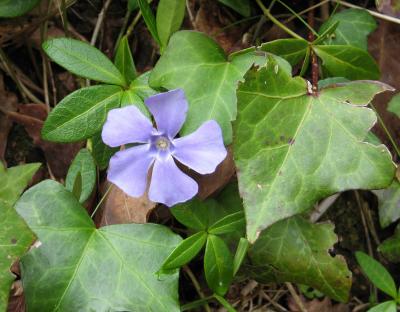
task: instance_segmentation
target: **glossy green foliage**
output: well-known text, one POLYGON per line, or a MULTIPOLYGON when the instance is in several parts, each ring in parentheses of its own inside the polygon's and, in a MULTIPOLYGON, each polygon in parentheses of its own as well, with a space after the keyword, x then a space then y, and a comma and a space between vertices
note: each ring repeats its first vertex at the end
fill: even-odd
POLYGON ((81 180, 80 185, 79 195, 78 199, 80 203, 84 202, 88 199, 92 192, 96 183, 96 166, 93 158, 90 152, 86 149, 82 149, 77 155, 73 161, 68 171, 65 183, 66 189, 72 192, 76 184, 76 180, 79 179, 81 180))
POLYGON ((156 20, 152 11, 150 5, 147 0, 137 0, 137 3, 140 9, 142 15, 147 27, 151 34, 154 39, 159 45, 161 48, 161 42, 158 33, 157 29, 156 20))
POLYGON ((245 17, 249 17, 251 14, 251 9, 250 0, 220 0, 218 1, 229 7, 238 13, 245 17))
POLYGON ((359 48, 348 45, 317 45, 312 48, 322 61, 322 67, 330 77, 343 77, 351 80, 380 79, 380 71, 375 61, 369 53, 359 48))
POLYGON ((368 310, 368 312, 396 312, 397 310, 397 303, 394 301, 386 301, 375 306, 368 310))
POLYGON ((400 94, 396 94, 390 101, 388 104, 388 111, 389 111, 395 114, 400 118, 400 94))
POLYGON ((385 227, 396 221, 400 218, 400 181, 394 180, 392 184, 388 188, 380 190, 373 190, 374 194, 378 197, 379 207, 379 218, 381 226, 385 227))
POLYGON ((41 0, 3 0, 1 1, 0 2, 0 17, 13 17, 20 16, 24 14, 34 8, 40 1, 41 0))
POLYGON ((263 232, 259 238, 249 251, 251 262, 250 270, 254 278, 259 281, 264 283, 273 282, 292 282, 305 284, 321 291, 326 295, 336 300, 344 302, 347 301, 351 285, 351 273, 347 268, 345 261, 341 256, 332 257, 328 251, 338 241, 334 231, 333 225, 329 223, 314 224, 302 218, 296 216, 281 221, 275 224, 263 232))
POLYGON ((120 106, 122 91, 121 87, 109 85, 98 85, 77 90, 65 97, 52 111, 46 120, 42 129, 42 137, 46 140, 60 142, 71 142, 78 141, 89 138, 101 130, 106 118, 108 111, 112 109, 120 106))
POLYGON ((69 38, 55 38, 46 41, 42 44, 43 49, 52 60, 69 71, 79 76, 90 79, 110 84, 114 84, 123 86, 126 85, 125 79, 121 73, 107 57, 99 50, 85 42, 69 38))
POLYGON ((216 222, 209 227, 208 232, 211 234, 219 235, 221 234, 225 234, 237 231, 237 229, 242 229, 245 225, 244 215, 243 211, 240 211, 226 216, 216 222))
POLYGON ((102 142, 101 132, 100 132, 96 134, 91 138, 92 148, 92 155, 94 159, 96 164, 99 168, 101 170, 105 169, 108 165, 109 161, 113 154, 117 152, 120 148, 110 148, 109 146, 105 145, 103 141, 102 142))
POLYGON ((150 76, 149 82, 151 87, 168 89, 183 88, 189 103, 189 108, 186 121, 181 131, 181 135, 186 135, 194 131, 207 120, 216 120, 222 128, 225 144, 232 143, 232 132, 231 123, 236 117, 236 91, 237 85, 251 65, 258 60, 263 60, 263 57, 258 55, 251 49, 242 53, 232 55, 228 59, 222 49, 212 39, 201 33, 192 31, 179 31, 172 36, 164 53, 157 63, 150 76))
POLYGON ((387 90, 387 86, 379 83, 369 82, 354 82, 335 87, 321 90, 318 96, 308 96, 306 81, 299 77, 292 78, 289 72, 281 68, 270 56, 266 68, 250 70, 238 91, 238 116, 235 126, 234 158, 238 171, 239 188, 243 197, 247 224, 247 237, 253 243, 262 230, 280 220, 308 210, 319 200, 337 192, 349 189, 374 189, 387 187, 392 181, 394 174, 394 166, 387 148, 381 145, 375 146, 362 142, 376 121, 375 113, 365 107, 377 93, 387 90))
POLYGON ((287 61, 292 65, 296 65, 302 60, 303 60, 306 55, 307 49, 309 44, 306 40, 298 39, 287 38, 283 39, 280 39, 268 42, 261 45, 260 49, 267 52, 278 55, 283 58, 287 61))
POLYGON ((162 47, 166 47, 168 43, 170 36, 178 30, 181 26, 185 14, 186 4, 186 0, 160 0, 158 4, 156 16, 156 23, 157 31, 160 41, 162 47))
POLYGON ((46 180, 27 191, 16 204, 17 212, 22 216, 41 242, 41 246, 30 251, 21 261, 23 287, 28 310, 33 311, 133 311, 179 311, 177 287, 178 283, 178 274, 176 273, 159 280, 155 274, 164 259, 180 241, 179 237, 163 226, 151 224, 123 224, 107 226, 97 229, 85 210, 73 195, 60 184, 54 181, 46 180))
POLYGON ((354 9, 346 9, 332 16, 320 27, 319 33, 321 34, 333 24, 339 21, 339 23, 336 29, 324 42, 324 44, 331 45, 351 45, 367 51, 367 36, 376 29, 376 21, 366 10, 354 9))
POLYGON ((390 237, 381 243, 378 248, 379 252, 381 252, 384 256, 387 259, 391 262, 398 263, 400 262, 400 227, 398 224, 397 226, 394 235, 390 237))
POLYGON ((356 257, 357 261, 361 267, 362 271, 375 286, 393 298, 397 299, 397 291, 395 283, 392 277, 385 267, 373 258, 366 254, 362 252, 356 252, 356 257))
POLYGON ((117 68, 122 74, 125 79, 128 83, 132 82, 137 76, 136 70, 131 51, 129 46, 129 42, 127 36, 121 37, 121 39, 117 48, 114 63, 117 68))

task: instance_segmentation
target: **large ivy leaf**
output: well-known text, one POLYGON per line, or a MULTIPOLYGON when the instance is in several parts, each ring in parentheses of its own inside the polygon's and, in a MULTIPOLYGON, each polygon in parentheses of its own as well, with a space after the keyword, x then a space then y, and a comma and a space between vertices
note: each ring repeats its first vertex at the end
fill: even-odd
POLYGON ((252 49, 243 53, 234 54, 228 59, 222 49, 212 39, 201 33, 192 31, 179 31, 172 36, 167 48, 151 73, 149 81, 151 87, 168 89, 183 88, 189 103, 189 108, 186 121, 181 131, 181 135, 186 135, 194 131, 207 120, 216 120, 222 128, 225 143, 229 144, 232 140, 232 132, 231 123, 236 117, 236 89, 238 83, 249 68, 256 60, 265 58, 256 55, 252 49))
POLYGON ((351 80, 374 79, 380 79, 380 72, 376 63, 369 53, 359 48, 347 45, 317 45, 312 47, 315 52, 322 60, 322 66, 329 76, 336 77, 343 77, 351 80))
POLYGON ((14 17, 22 15, 27 12, 34 8, 39 2, 41 0, 4 0, 0 1, 0 16, 3 17, 14 17))
POLYGON ((287 61, 292 65, 298 64, 301 60, 305 58, 307 50, 309 45, 307 41, 302 39, 284 38, 286 39, 280 39, 268 42, 261 45, 260 49, 267 52, 277 55, 283 58, 287 61))
POLYGON ((60 142, 71 142, 78 141, 89 138, 100 131, 106 119, 106 116, 109 110, 120 106, 122 91, 121 87, 109 85, 99 85, 80 89, 70 94, 61 101, 52 111, 45 122, 42 131, 42 136, 45 140, 60 142))
POLYGON ((320 34, 327 30, 332 25, 336 22, 340 22, 334 33, 327 38, 323 43, 330 45, 351 45, 362 49, 367 50, 367 36, 376 29, 376 21, 366 10, 354 9, 347 9, 335 14, 322 25, 319 31, 320 34))
POLYGON ((178 274, 172 274, 159 281, 155 274, 166 257, 181 240, 166 227, 153 224, 124 224, 107 226, 97 229, 85 210, 73 195, 60 184, 54 181, 47 180, 28 190, 17 203, 16 209, 36 234, 42 245, 22 258, 21 263, 24 290, 28 310, 35 311, 153 311, 179 311, 177 287, 178 283, 178 274))
POLYGON ((387 148, 382 145, 376 146, 362 142, 376 121, 376 117, 373 111, 364 107, 377 93, 387 90, 388 86, 375 82, 354 82, 321 90, 318 96, 308 96, 306 81, 299 77, 293 78, 286 70, 282 70, 271 56, 266 68, 249 71, 244 82, 238 89, 238 118, 235 124, 234 156, 236 164, 240 191, 244 201, 247 223, 247 237, 253 243, 261 231, 276 222, 280 220, 308 210, 319 200, 337 192, 349 189, 376 189, 388 187, 394 175, 394 166, 387 148))
POLYGON ((387 189, 377 190, 373 191, 378 198, 379 206, 379 214, 380 226, 385 227, 396 221, 400 218, 400 183, 396 179, 387 189))
POLYGON ((52 60, 69 71, 79 76, 90 79, 110 84, 114 84, 124 86, 126 82, 124 77, 111 61, 99 50, 85 42, 69 38, 54 38, 43 42, 43 49, 52 60))
POLYGON ((296 216, 279 222, 264 231, 254 245, 250 248, 249 253, 251 264, 248 268, 256 280, 264 283, 273 282, 291 282, 305 284, 317 289, 332 298, 339 301, 347 301, 351 285, 351 273, 347 267, 343 257, 339 256, 332 257, 329 253, 329 249, 337 242, 337 238, 334 232, 333 225, 329 223, 317 224, 313 224, 303 218, 296 216))

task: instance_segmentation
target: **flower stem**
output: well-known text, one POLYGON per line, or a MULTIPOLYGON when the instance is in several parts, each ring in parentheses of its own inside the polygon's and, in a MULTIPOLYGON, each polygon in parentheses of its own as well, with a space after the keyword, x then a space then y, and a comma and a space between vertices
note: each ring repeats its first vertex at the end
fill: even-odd
POLYGON ((91 215, 91 218, 93 218, 95 214, 107 196, 111 190, 113 186, 113 184, 110 184, 107 190, 103 196, 98 203, 91 215))

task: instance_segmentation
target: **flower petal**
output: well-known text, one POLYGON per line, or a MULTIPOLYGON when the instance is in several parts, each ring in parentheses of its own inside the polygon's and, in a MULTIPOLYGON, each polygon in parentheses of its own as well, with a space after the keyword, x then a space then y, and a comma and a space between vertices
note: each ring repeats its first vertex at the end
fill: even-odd
POLYGON ((133 197, 138 197, 144 194, 147 184, 147 177, 150 166, 153 162, 154 158, 149 151, 151 145, 147 144, 136 146, 118 152, 111 158, 107 178, 108 180, 116 185, 126 193, 133 197))
POLYGON ((145 100, 145 103, 148 107, 154 118, 156 122, 158 131, 164 133, 162 134, 168 135, 170 139, 173 139, 177 134, 181 128, 186 118, 186 114, 188 109, 188 105, 183 89, 176 89, 167 92, 158 94, 150 97, 145 100))
POLYGON ((173 155, 178 161, 201 174, 208 174, 214 172, 217 166, 224 160, 227 155, 227 152, 223 142, 222 132, 218 123, 214 120, 210 120, 201 125, 196 131, 187 136, 173 140, 175 150, 173 155))
POLYGON ((169 156, 163 160, 156 160, 154 164, 151 182, 149 192, 149 197, 151 201, 162 203, 170 207, 178 203, 187 201, 196 195, 198 191, 198 185, 194 180, 185 174, 178 168, 173 159, 172 156, 169 156))
POLYGON ((144 116, 136 106, 131 105, 121 108, 111 110, 108 114, 107 119, 103 127, 102 134, 102 139, 105 144, 111 147, 115 147, 130 143, 147 143, 153 130, 153 126, 149 119, 144 116))

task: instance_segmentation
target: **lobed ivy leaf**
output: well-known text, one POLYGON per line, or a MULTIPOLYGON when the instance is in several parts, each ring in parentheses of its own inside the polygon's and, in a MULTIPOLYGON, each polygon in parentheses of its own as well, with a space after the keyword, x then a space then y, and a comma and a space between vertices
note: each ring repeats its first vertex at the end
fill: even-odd
POLYGON ((392 98, 388 104, 388 108, 387 110, 393 113, 399 117, 400 119, 400 94, 396 94, 396 95, 392 97, 392 98))
POLYGON ((77 90, 65 97, 52 111, 46 120, 42 129, 42 137, 46 140, 58 142, 73 142, 83 140, 91 137, 100 131, 106 119, 108 111, 112 109, 120 106, 122 91, 121 87, 109 85, 98 85, 77 90))
POLYGON ((249 253, 251 264, 248 268, 253 276, 256 280, 263 283, 276 282, 291 282, 305 284, 317 289, 333 299, 344 302, 348 299, 349 293, 351 286, 351 273, 348 269, 343 257, 339 256, 332 257, 328 251, 337 241, 333 225, 329 223, 314 224, 301 217, 295 216, 276 223, 264 231, 254 245, 250 247, 249 253))
POLYGON ((264 56, 257 55, 253 49, 234 54, 227 58, 223 50, 212 39, 201 33, 193 31, 179 31, 172 36, 168 46, 152 71, 149 81, 150 86, 154 88, 164 88, 168 89, 183 88, 189 103, 189 108, 186 121, 181 131, 181 135, 186 135, 194 131, 207 120, 216 120, 222 128, 225 145, 232 142, 232 132, 231 123, 236 117, 236 89, 238 83, 249 68, 254 62, 264 60, 264 56))
POLYGON ((116 85, 125 86, 126 82, 125 79, 121 73, 109 59, 99 50, 85 42, 69 38, 54 38, 46 41, 42 44, 43 49, 52 60, 69 71, 79 76, 93 80, 116 85))
POLYGON ((293 66, 299 63, 303 59, 304 59, 306 55, 307 49, 309 45, 307 41, 303 39, 298 39, 286 38, 284 39, 279 39, 265 43, 260 46, 260 50, 274 54, 279 56, 283 58, 287 61, 293 66))
POLYGON ((339 23, 334 33, 323 42, 328 45, 351 45, 367 51, 368 44, 367 39, 368 35, 376 29, 376 21, 367 10, 353 9, 346 9, 330 17, 320 28, 319 33, 321 34, 333 24, 339 21, 339 23))
POLYGON ((20 16, 24 14, 34 8, 40 1, 41 0, 2 0, 0 3, 0 17, 15 17, 20 16))
POLYGON ((156 23, 157 31, 161 44, 161 46, 166 47, 168 43, 170 36, 180 28, 185 14, 186 4, 186 0, 160 0, 157 8, 156 19, 156 23))
POLYGON ((375 82, 354 82, 321 90, 318 96, 308 96, 306 81, 299 77, 292 78, 290 74, 279 66, 272 57, 268 57, 267 67, 259 70, 254 69, 248 72, 238 91, 238 118, 234 125, 235 129, 234 154, 241 196, 243 197, 247 224, 247 236, 250 242, 254 242, 261 231, 280 220, 308 210, 319 200, 337 192, 349 189, 375 189, 387 187, 392 181, 395 169, 390 154, 384 145, 375 146, 362 141, 376 121, 375 113, 365 107, 377 93, 388 90, 389 86, 375 82))
POLYGON ((379 219, 381 227, 386 227, 392 223, 400 219, 400 182, 395 179, 388 188, 380 190, 374 190, 373 193, 378 197, 379 209, 379 219))
POLYGON ((17 210, 37 236, 41 243, 40 247, 32 250, 21 259, 22 280, 28 310, 35 311, 157 311, 179 311, 178 292, 178 273, 169 275, 162 280, 157 279, 154 273, 160 266, 165 258, 180 241, 179 237, 164 226, 152 224, 123 224, 107 226, 97 229, 85 210, 73 195, 60 184, 51 180, 46 180, 27 191, 16 204, 17 210))
POLYGON ((116 52, 114 63, 117 68, 122 74, 126 81, 129 83, 135 79, 137 75, 136 70, 131 51, 129 46, 129 42, 127 36, 123 36, 119 42, 116 52))
POLYGON ((81 149, 73 161, 70 167, 66 178, 65 185, 66 189, 72 192, 73 191, 76 179, 79 177, 81 181, 80 188, 80 195, 78 199, 80 203, 84 203, 90 196, 96 183, 96 166, 93 158, 89 150, 85 149, 81 149))
POLYGON ((397 226, 394 235, 388 238, 379 245, 378 250, 380 252, 384 255, 383 256, 391 262, 397 263, 400 262, 400 227, 398 224, 397 226))
POLYGON ((375 61, 369 53, 359 48, 347 45, 316 45, 312 48, 318 56, 322 59, 322 66, 329 76, 336 77, 343 77, 352 80, 379 79, 380 77, 380 71, 375 61))

